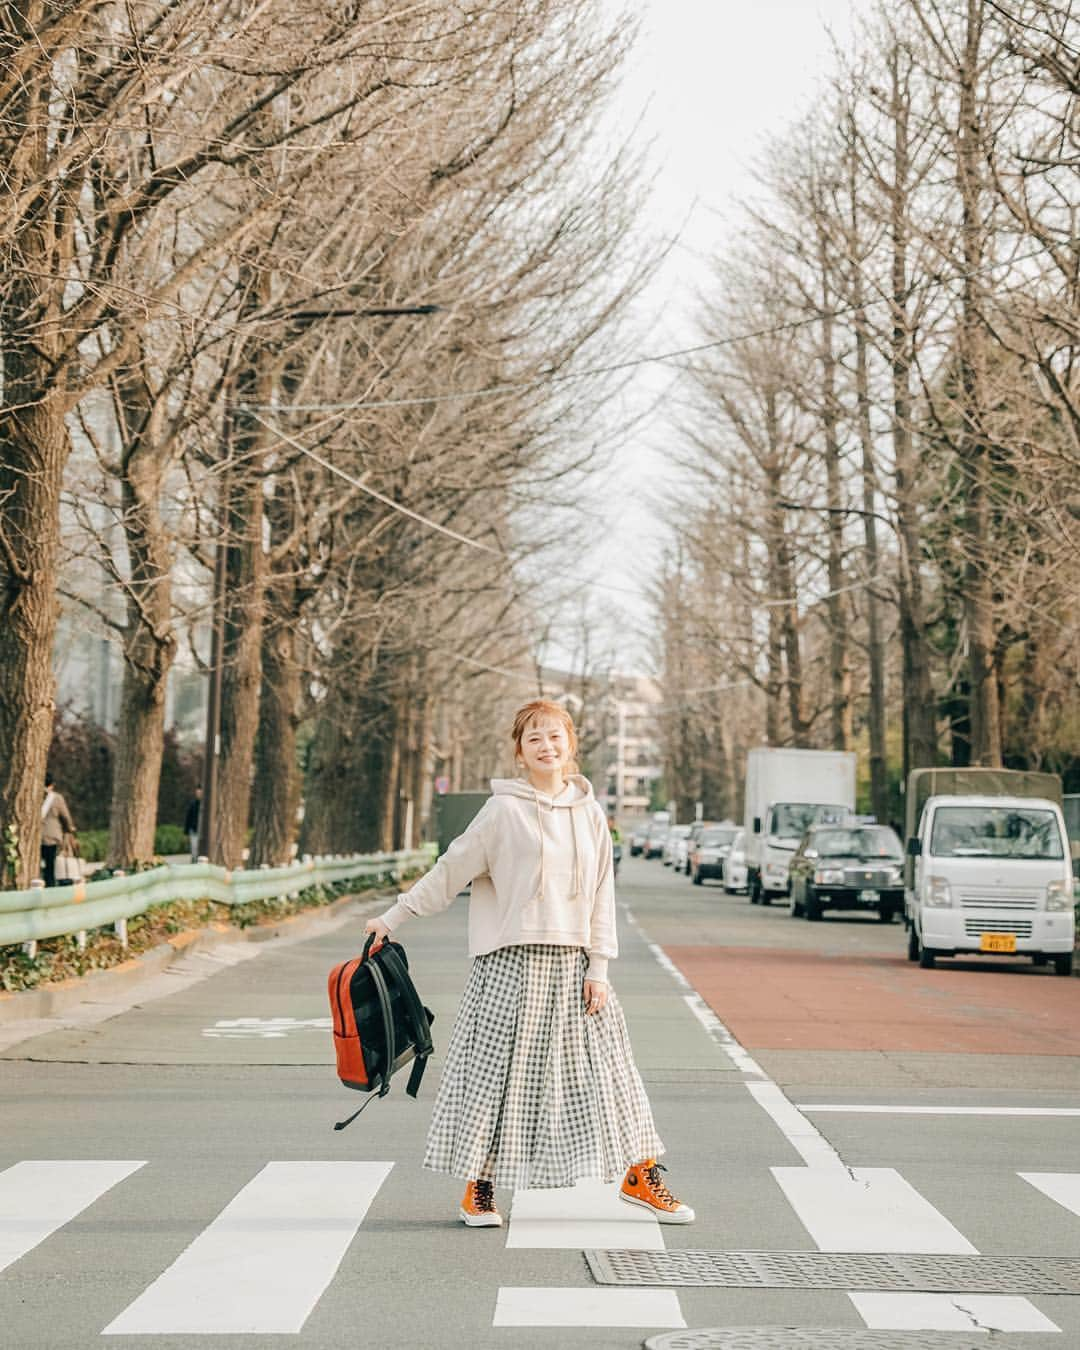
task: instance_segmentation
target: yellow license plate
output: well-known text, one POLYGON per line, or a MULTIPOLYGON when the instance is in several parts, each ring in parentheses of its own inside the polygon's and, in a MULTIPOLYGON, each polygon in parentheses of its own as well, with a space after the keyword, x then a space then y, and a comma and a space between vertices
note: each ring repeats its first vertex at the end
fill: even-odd
POLYGON ((980 949, 985 952, 1016 953, 1016 938, 1015 934, 991 933, 981 933, 980 938, 980 949))

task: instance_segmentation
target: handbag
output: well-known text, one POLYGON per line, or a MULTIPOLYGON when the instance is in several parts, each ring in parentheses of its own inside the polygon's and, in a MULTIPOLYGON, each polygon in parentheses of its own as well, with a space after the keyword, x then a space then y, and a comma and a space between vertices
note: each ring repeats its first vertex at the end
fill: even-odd
MULTIPOLYGON (((333 1038, 338 1076, 345 1087, 383 1097, 388 1093, 393 1074, 409 1063, 413 1065, 406 1088, 407 1096, 416 1097, 433 1044, 429 1029, 435 1015, 422 1004, 408 971, 408 960, 401 944, 387 940, 373 951, 374 933, 368 937, 360 957, 335 965, 327 980, 333 1027, 333 1038)), ((372 1095, 351 1117, 333 1126, 338 1131, 348 1126, 373 1099, 372 1095)))
POLYGON ((58 885, 73 885, 83 879, 82 870, 79 855, 78 841, 68 834, 57 856, 55 862, 55 875, 58 885))

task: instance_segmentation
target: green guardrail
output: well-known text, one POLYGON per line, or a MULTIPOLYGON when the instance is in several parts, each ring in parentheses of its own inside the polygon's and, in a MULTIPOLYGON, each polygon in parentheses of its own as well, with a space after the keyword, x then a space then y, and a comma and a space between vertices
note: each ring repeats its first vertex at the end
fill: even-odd
POLYGON ((56 887, 0 892, 0 947, 78 933, 125 921, 157 905, 171 902, 209 900, 232 906, 292 895, 314 886, 356 880, 396 880, 409 871, 430 867, 435 857, 434 845, 417 850, 362 855, 318 857, 282 867, 232 871, 208 863, 170 864, 129 875, 56 887))

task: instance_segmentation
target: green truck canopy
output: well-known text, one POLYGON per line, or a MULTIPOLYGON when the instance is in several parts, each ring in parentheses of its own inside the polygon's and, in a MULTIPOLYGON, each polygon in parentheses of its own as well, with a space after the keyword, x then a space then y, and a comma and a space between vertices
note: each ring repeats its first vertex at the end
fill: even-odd
POLYGON ((1060 776, 1051 773, 976 767, 960 768, 930 768, 914 770, 908 776, 905 809, 905 833, 908 840, 914 836, 926 801, 933 796, 1002 796, 1049 799, 1061 806, 1063 802, 1062 783, 1060 776))

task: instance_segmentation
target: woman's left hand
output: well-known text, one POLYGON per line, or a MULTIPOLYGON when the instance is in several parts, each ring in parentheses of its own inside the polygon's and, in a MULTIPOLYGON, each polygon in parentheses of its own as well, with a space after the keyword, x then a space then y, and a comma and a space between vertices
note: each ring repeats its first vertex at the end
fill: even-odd
POLYGON ((606 1004, 608 997, 608 985, 602 982, 585 979, 583 992, 586 1014, 594 1014, 600 1012, 606 1004))

